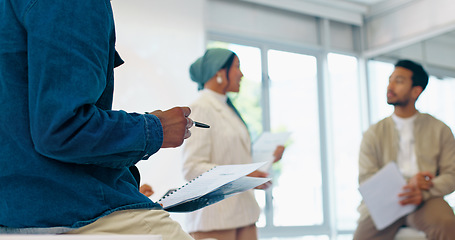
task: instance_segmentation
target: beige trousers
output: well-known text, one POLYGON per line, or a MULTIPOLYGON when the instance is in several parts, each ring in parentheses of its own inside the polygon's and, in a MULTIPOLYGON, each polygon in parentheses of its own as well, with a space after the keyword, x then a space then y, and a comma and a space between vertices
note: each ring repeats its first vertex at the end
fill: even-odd
POLYGON ((254 224, 249 226, 233 229, 224 230, 220 230, 205 232, 192 232, 191 235, 194 239, 199 240, 205 239, 228 240, 256 240, 258 239, 256 226, 254 224))
POLYGON ((354 235, 354 240, 393 240, 400 227, 405 226, 409 226, 424 232, 429 240, 455 240, 455 216, 452 209, 442 197, 440 198, 433 198, 428 200, 414 212, 406 216, 401 218, 391 225, 380 231, 377 230, 370 216, 364 220, 359 222, 358 226, 354 235))
POLYGON ((163 210, 132 209, 134 210, 129 210, 117 211, 99 219, 93 223, 77 229, 67 232, 67 234, 142 234, 161 235, 163 240, 193 240, 193 238, 182 229, 179 223, 171 219, 169 213, 163 210))

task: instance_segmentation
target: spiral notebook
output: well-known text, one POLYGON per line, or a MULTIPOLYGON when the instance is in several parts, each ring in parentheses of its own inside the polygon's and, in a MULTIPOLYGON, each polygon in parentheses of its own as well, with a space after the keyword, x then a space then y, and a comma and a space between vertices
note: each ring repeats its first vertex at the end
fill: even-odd
POLYGON ((237 194, 258 186, 271 180, 270 178, 261 178, 247 177, 248 174, 256 170, 265 164, 263 161, 259 163, 231 165, 223 165, 217 166, 202 174, 174 191, 169 192, 158 201, 164 209, 170 212, 191 212, 210 205, 237 194))

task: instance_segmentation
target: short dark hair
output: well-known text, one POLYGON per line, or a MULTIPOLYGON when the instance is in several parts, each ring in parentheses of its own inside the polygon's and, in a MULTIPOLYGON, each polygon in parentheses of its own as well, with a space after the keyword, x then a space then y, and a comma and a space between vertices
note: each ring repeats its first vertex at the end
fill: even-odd
POLYGON ((413 72, 412 79, 413 83, 412 86, 418 86, 422 87, 422 91, 425 89, 428 83, 429 79, 429 77, 427 73, 421 65, 417 63, 410 60, 399 60, 395 65, 395 67, 402 67, 407 69, 413 72))

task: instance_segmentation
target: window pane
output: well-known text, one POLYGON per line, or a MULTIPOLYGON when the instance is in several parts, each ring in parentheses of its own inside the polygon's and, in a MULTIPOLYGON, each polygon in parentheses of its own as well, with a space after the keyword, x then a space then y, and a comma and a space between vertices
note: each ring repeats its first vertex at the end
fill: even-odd
POLYGON ((430 76, 428 85, 417 101, 416 106, 419 111, 430 114, 442 121, 450 127, 453 132, 455 125, 455 111, 452 110, 455 109, 455 96, 453 93, 453 89, 455 89, 455 78, 450 78, 440 79, 430 76), (446 110, 450 109, 450 111, 446 110))
MULTIPOLYGON (((453 93, 453 89, 455 89, 455 79, 453 78, 438 79, 431 76, 428 85, 417 101, 416 105, 418 110, 422 112, 430 114, 442 121, 447 125, 454 131, 455 127, 455 111, 452 110, 455 109, 455 96, 453 93)), ((445 199, 454 209, 455 205, 455 193, 446 196, 445 199)))
POLYGON ((256 139, 258 135, 262 132, 262 120, 261 97, 261 76, 262 72, 261 67, 261 54, 259 48, 221 42, 210 42, 207 48, 226 48, 236 53, 239 58, 241 71, 244 75, 241 82, 239 93, 228 93, 229 96, 247 124, 252 140, 256 139))
POLYGON ((337 235, 336 240, 351 240, 353 239, 353 235, 337 235))
POLYGON ((230 44, 229 49, 236 53, 240 60, 240 64, 241 70, 244 75, 241 84, 240 92, 237 94, 229 94, 234 104, 242 115, 243 119, 247 124, 252 140, 256 139, 262 131, 262 119, 261 96, 262 73, 261 68, 261 54, 259 48, 240 45, 230 44))
POLYGON ((387 99, 386 95, 389 78, 394 68, 393 64, 375 61, 368 61, 369 78, 368 85, 369 90, 371 119, 370 118, 371 123, 375 123, 393 113, 393 107, 387 104, 387 99))
MULTIPOLYGON (((247 124, 252 141, 257 138, 262 131, 262 119, 261 96, 262 75, 261 64, 261 54, 259 48, 221 42, 212 41, 208 44, 208 48, 226 48, 236 53, 239 58, 241 71, 244 75, 241 82, 240 93, 228 93, 229 96, 247 124)), ((265 209, 265 191, 257 190, 255 193, 256 199, 261 209, 265 209)), ((265 227, 265 216, 263 210, 257 223, 256 223, 258 227, 265 227)))
POLYGON ((273 50, 269 50, 268 55, 268 64, 270 80, 270 119, 272 132, 291 131, 291 143, 287 146, 282 161, 274 165, 274 185, 273 192, 274 226, 297 226, 322 224, 323 220, 322 199, 319 128, 317 75, 316 57, 273 50))
POLYGON ((359 147, 361 139, 361 114, 357 59, 350 56, 334 54, 328 54, 329 78, 329 103, 328 107, 331 114, 327 120, 331 126, 331 130, 332 156, 332 160, 334 163, 335 196, 337 230, 355 230, 358 217, 357 208, 361 201, 361 197, 358 191, 358 159, 359 147))

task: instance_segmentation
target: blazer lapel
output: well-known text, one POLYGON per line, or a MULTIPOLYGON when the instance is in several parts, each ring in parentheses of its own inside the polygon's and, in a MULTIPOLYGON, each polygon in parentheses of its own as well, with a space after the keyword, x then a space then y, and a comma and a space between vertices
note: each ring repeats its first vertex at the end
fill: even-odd
POLYGON ((245 125, 242 120, 237 115, 227 104, 221 102, 208 94, 204 97, 206 97, 207 103, 209 103, 213 106, 215 110, 219 112, 222 117, 225 121, 223 123, 228 124, 240 134, 246 134, 246 137, 241 137, 242 146, 249 152, 251 151, 251 142, 249 138, 249 134, 247 129, 245 125))

